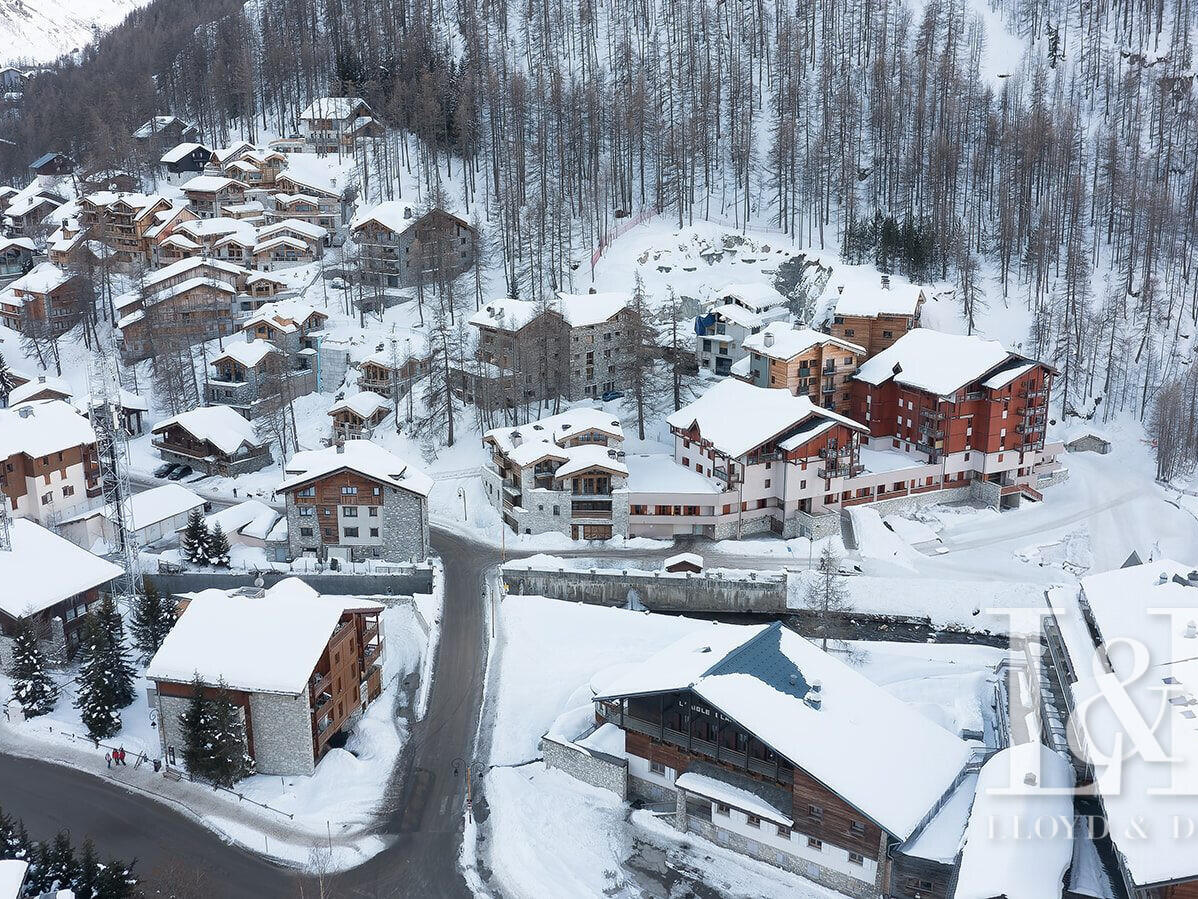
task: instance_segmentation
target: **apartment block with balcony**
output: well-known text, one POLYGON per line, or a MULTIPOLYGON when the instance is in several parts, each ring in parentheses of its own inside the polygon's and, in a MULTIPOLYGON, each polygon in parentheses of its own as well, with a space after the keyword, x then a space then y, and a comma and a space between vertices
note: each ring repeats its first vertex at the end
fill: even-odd
POLYGON ((389 201, 378 205, 357 216, 351 224, 351 232, 359 251, 358 264, 365 279, 382 286, 392 288, 435 283, 445 278, 454 278, 468 270, 475 264, 476 240, 474 229, 464 220, 442 209, 434 208, 420 214, 403 202, 389 201))
POLYGON ((782 322, 773 322, 757 333, 746 338, 743 345, 748 354, 732 366, 731 375, 759 387, 785 389, 796 395, 807 395, 817 405, 844 414, 850 412, 852 377, 865 354, 865 349, 857 344, 810 329, 782 322))
POLYGON ((183 732, 180 722, 199 681, 199 688, 209 694, 223 685, 241 712, 249 753, 259 774, 311 775, 333 739, 355 715, 381 695, 384 640, 379 617, 384 608, 380 603, 354 597, 321 596, 297 579, 290 577, 267 589, 250 587, 231 590, 209 589, 180 596, 181 615, 146 671, 153 684, 149 703, 157 711, 163 755, 169 767, 182 765, 183 732))
POLYGON ((493 454, 483 469, 483 485, 489 500, 502 517, 505 525, 517 534, 558 532, 589 541, 628 534, 628 471, 622 448, 624 437, 619 421, 601 409, 579 408, 520 426, 493 429, 484 435, 483 443, 493 454))
POLYGON ((745 341, 773 322, 789 320, 790 314, 785 297, 769 285, 763 284, 729 285, 718 291, 710 309, 695 319, 696 355, 698 366, 719 375, 730 375, 735 364, 746 358, 745 341))

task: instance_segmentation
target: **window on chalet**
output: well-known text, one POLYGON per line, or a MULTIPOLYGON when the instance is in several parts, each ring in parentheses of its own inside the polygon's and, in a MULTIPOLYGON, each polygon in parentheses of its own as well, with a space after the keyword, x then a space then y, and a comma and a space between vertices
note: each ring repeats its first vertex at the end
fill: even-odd
POLYGON ((657 761, 650 761, 650 772, 659 775, 664 775, 665 771, 665 768, 663 764, 657 761))
POLYGON ((822 820, 823 816, 823 807, 811 804, 808 807, 808 817, 822 820))
POLYGON ((315 486, 310 486, 304 488, 299 491, 297 495, 301 497, 315 497, 315 486))
POLYGON ((347 527, 343 529, 343 535, 348 538, 357 538, 359 535, 359 527, 347 527))
POLYGON ((369 534, 371 538, 379 538, 379 528, 370 528, 369 534))
POLYGON ((849 852, 848 857, 849 862, 856 865, 863 866, 864 862, 864 857, 862 854, 855 852, 849 852))
POLYGON ((368 517, 378 517, 378 506, 369 506, 368 509, 368 517))
POLYGON ((357 486, 341 486, 341 495, 357 495, 357 486))
POLYGON ((822 851, 822 841, 813 837, 807 837, 807 847, 815 851, 822 851))
POLYGON ((721 803, 717 803, 716 808, 716 814, 723 816, 730 816, 730 808, 728 805, 721 803))
POLYGON ((855 334, 855 330, 851 328, 846 328, 844 332, 846 337, 853 337, 855 334))
POLYGON ((760 817, 750 814, 748 814, 746 822, 747 826, 755 828, 759 828, 761 823, 760 817))
POLYGON ((777 825, 776 829, 776 833, 779 838, 789 840, 791 837, 791 828, 781 825, 777 825))
POLYGON ((303 537, 313 537, 313 528, 309 527, 300 527, 300 535, 303 537))
POLYGON ((355 506, 342 506, 342 513, 343 517, 358 517, 358 508, 355 506))
POLYGON ((850 822, 849 830, 851 834, 862 836, 866 834, 866 826, 864 822, 854 820, 850 822))

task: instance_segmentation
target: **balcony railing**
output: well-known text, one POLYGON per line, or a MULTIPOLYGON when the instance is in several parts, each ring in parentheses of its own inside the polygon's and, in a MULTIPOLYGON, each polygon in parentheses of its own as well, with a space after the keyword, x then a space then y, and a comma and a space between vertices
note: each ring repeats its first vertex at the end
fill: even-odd
POLYGON ((920 410, 921 417, 935 421, 939 421, 943 420, 947 417, 947 413, 938 409, 925 409, 920 410))
MULTIPOLYGON (((644 734, 696 754, 705 756, 715 761, 729 764, 765 777, 774 778, 779 774, 778 762, 768 761, 752 757, 745 752, 692 736, 685 733, 668 727, 664 728, 652 722, 625 715, 622 724, 625 729, 644 734)), ((612 722, 620 723, 620 716, 618 711, 601 713, 612 722)))
POLYGON ((929 424, 921 424, 919 428, 919 433, 931 440, 935 440, 942 439, 945 435, 943 428, 937 428, 929 424))
POLYGON ((1018 395, 1022 398, 1027 399, 1031 399, 1044 397, 1047 395, 1047 391, 1043 389, 1036 390, 1021 390, 1018 395))

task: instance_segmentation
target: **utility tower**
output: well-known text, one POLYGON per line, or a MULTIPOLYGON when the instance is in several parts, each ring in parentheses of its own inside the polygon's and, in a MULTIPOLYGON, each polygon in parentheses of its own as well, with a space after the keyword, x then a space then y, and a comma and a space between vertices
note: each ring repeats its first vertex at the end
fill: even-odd
POLYGON ((102 496, 113 531, 114 551, 123 558, 124 575, 114 582, 113 595, 118 604, 129 610, 136 597, 139 584, 139 547, 134 523, 131 519, 131 491, 128 474, 128 436, 123 426, 121 411, 120 377, 113 348, 107 354, 100 348, 91 357, 88 371, 89 403, 89 420, 95 432, 102 496))

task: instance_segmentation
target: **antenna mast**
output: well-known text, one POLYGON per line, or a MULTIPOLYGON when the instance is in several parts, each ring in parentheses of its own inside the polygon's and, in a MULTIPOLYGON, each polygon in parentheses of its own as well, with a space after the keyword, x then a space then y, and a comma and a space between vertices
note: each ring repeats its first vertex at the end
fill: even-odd
POLYGON ((91 357, 88 371, 89 399, 88 417, 95 433, 102 495, 113 530, 115 550, 123 559, 124 575, 114 583, 114 599, 129 609, 137 595, 139 580, 139 552, 135 524, 131 519, 131 491, 128 474, 128 437, 121 419, 120 379, 115 356, 115 348, 109 348, 108 353, 99 348, 91 357))

